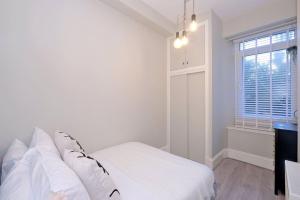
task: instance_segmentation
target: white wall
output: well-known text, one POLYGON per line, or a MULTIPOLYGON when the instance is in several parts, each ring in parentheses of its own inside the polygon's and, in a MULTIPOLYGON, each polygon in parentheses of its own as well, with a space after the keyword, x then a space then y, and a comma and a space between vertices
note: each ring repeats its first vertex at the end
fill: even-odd
POLYGON ((228 127, 228 148, 230 149, 255 155, 271 159, 274 159, 274 132, 250 130, 232 127, 228 127))
POLYGON ((1 126, 0 137, 0 158, 12 140, 17 137, 29 143, 33 126, 39 126, 50 133, 57 129, 67 131, 75 136, 89 152, 112 145, 128 141, 141 141, 157 147, 165 146, 166 140, 166 46, 164 37, 146 26, 96 0, 26 0, 1 0, 0 5, 0 87, 1 94, 0 105, 0 122, 1 126))
POLYGON ((274 132, 266 131, 255 130, 232 127, 228 127, 228 147, 221 152, 224 154, 217 156, 214 160, 215 167, 219 163, 220 157, 234 159, 238 160, 271 170, 274 170, 274 146, 275 134, 274 132))
POLYGON ((296 5, 296 0, 278 0, 270 4, 266 5, 243 15, 232 20, 224 22, 224 26, 223 35, 225 37, 230 37, 254 29, 261 27, 284 20, 292 18, 297 16, 296 5))
POLYGON ((129 16, 130 16, 152 28, 160 32, 166 36, 166 37, 172 35, 176 32, 177 28, 175 24, 171 21, 170 21, 162 15, 157 11, 141 0, 102 0, 100 1, 104 2, 129 16))
MULTIPOLYGON (((268 26, 294 18, 297 16, 296 5, 296 0, 278 0, 270 4, 269 4, 252 11, 232 20, 223 22, 223 36, 226 38, 230 38, 238 36, 247 32, 256 31, 268 26)), ((228 131, 227 144, 227 148, 236 152, 239 152, 243 156, 247 155, 249 159, 253 161, 253 158, 255 158, 253 163, 258 164, 265 163, 264 166, 270 166, 270 161, 272 161, 274 157, 273 154, 274 146, 274 137, 271 133, 269 134, 262 133, 262 131, 255 131, 253 130, 229 128, 228 131), (267 160, 269 162, 264 162, 267 160)), ((247 159, 243 161, 247 161, 247 159)))
POLYGON ((222 36, 222 23, 219 17, 211 11, 212 39, 212 102, 212 157, 219 153, 223 148, 226 148, 227 144, 227 132, 226 127, 233 124, 234 116, 234 99, 235 95, 234 84, 235 71, 234 58, 234 51, 232 42, 225 40, 222 36))

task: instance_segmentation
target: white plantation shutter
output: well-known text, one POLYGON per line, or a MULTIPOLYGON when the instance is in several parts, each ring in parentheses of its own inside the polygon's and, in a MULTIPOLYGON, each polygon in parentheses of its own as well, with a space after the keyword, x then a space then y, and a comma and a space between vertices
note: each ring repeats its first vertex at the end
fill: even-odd
POLYGON ((294 113, 296 110, 296 62, 295 57, 287 49, 296 45, 296 30, 295 26, 289 26, 283 28, 235 41, 236 57, 236 111, 235 124, 237 127, 261 129, 271 129, 273 121, 294 121, 294 113))

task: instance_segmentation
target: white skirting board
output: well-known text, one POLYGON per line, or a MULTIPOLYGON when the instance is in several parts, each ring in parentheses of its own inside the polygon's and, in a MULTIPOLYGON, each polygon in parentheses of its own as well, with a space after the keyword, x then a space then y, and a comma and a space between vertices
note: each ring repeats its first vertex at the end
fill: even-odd
POLYGON ((224 149, 218 153, 209 163, 210 167, 214 168, 219 165, 220 162, 225 158, 229 158, 237 160, 248 163, 254 165, 264 168, 274 171, 274 164, 273 166, 274 159, 269 158, 256 155, 240 151, 232 149, 224 149))
MULTIPOLYGON (((206 159, 206 165, 208 165, 212 169, 217 167, 221 162, 224 158, 229 158, 237 160, 261 167, 267 169, 274 171, 274 167, 273 162, 274 164, 274 159, 269 158, 248 153, 232 149, 230 149, 226 148, 221 151, 216 155, 215 155, 213 159, 206 159)), ((160 148, 161 150, 169 152, 169 146, 167 145, 165 146, 160 148)))

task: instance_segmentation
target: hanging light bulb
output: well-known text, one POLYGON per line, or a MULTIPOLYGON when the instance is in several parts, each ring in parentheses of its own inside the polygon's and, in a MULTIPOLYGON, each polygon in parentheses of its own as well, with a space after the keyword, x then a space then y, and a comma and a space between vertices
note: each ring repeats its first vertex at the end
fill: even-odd
POLYGON ((187 45, 189 41, 187 37, 187 33, 185 27, 186 29, 186 6, 187 0, 184 0, 184 15, 183 26, 182 39, 181 37, 182 44, 183 46, 187 45))
POLYGON ((191 22, 189 28, 189 29, 191 32, 195 32, 197 30, 198 26, 196 19, 195 8, 195 1, 193 0, 193 15, 191 17, 191 22))
POLYGON ((176 48, 177 49, 182 47, 182 40, 180 38, 179 32, 176 32, 176 39, 174 41, 174 48, 176 48))
POLYGON ((192 16, 191 22, 189 28, 190 31, 193 32, 197 31, 198 25, 198 23, 196 21, 196 16, 194 13, 192 16))
POLYGON ((181 40, 182 46, 184 46, 188 44, 189 42, 186 31, 185 30, 182 32, 182 36, 181 40))

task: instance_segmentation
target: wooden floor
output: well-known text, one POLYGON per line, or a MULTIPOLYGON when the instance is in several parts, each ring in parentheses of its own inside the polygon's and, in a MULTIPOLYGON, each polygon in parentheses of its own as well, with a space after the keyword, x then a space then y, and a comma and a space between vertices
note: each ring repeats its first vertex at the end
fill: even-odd
POLYGON ((284 196, 275 196, 273 191, 274 185, 274 176, 272 171, 258 167, 249 164, 234 160, 230 159, 224 159, 218 167, 214 170, 216 182, 216 187, 217 195, 216 200, 284 200, 284 196))

